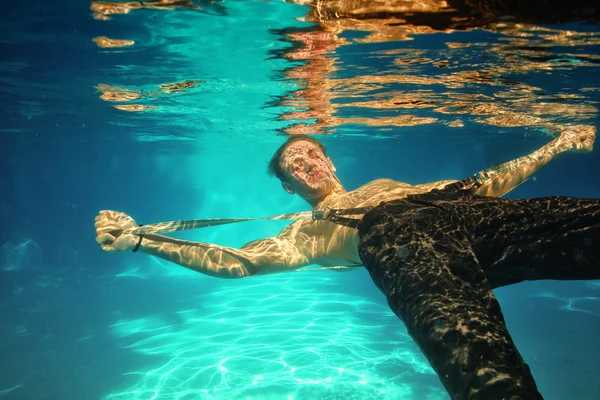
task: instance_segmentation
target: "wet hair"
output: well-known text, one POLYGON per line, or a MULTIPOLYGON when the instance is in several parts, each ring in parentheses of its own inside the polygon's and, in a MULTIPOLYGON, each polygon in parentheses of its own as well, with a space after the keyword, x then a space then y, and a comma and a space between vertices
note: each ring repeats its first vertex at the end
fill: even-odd
POLYGON ((310 136, 300 135, 292 136, 281 146, 280 146, 270 160, 268 164, 268 172, 270 176, 275 176, 283 182, 286 178, 283 169, 281 165, 281 158, 283 153, 287 147, 296 142, 301 141, 305 141, 310 142, 314 144, 326 155, 326 150, 323 144, 318 141, 310 136))

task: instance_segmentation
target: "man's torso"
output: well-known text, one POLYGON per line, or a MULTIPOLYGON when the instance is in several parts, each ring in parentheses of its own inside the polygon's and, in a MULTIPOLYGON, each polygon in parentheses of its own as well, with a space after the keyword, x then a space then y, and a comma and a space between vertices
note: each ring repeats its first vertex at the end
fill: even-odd
MULTIPOLYGON (((295 223, 303 225, 296 232, 316 237, 311 253, 314 254, 314 263, 325 266, 357 266, 362 264, 357 251, 359 240, 357 229, 351 228, 325 221, 305 221, 295 223)), ((413 186, 406 183, 385 179, 379 179, 371 182, 352 191, 337 195, 332 195, 315 208, 321 210, 326 208, 335 209, 343 209, 376 206, 383 202, 404 198, 410 195, 426 193, 434 189, 440 189, 447 185, 457 181, 453 180, 442 181, 426 184, 413 186)), ((355 217, 361 218, 362 214, 355 217)))

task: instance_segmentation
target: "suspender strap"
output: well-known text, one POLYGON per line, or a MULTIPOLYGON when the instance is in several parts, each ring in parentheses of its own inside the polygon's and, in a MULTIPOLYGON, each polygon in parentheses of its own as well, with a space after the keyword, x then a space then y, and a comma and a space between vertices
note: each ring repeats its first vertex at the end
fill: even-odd
MULTIPOLYGON (((362 218, 350 218, 345 216, 354 215, 364 215, 375 207, 364 207, 344 209, 334 209, 326 208, 323 210, 317 210, 272 216, 259 218, 228 218, 230 219, 219 218, 185 220, 165 222, 141 226, 123 231, 125 233, 139 235, 145 235, 195 229, 221 225, 256 220, 288 220, 292 221, 301 220, 323 220, 346 226, 353 228, 357 228, 362 218)), ((464 180, 450 184, 441 189, 441 192, 472 192, 481 185, 476 177, 471 177, 464 180)))
POLYGON ((313 219, 318 220, 324 220, 349 227, 353 228, 357 228, 362 218, 348 218, 342 216, 349 215, 363 215, 370 211, 374 207, 360 207, 362 208, 339 209, 331 209, 327 208, 323 210, 313 210, 313 219))

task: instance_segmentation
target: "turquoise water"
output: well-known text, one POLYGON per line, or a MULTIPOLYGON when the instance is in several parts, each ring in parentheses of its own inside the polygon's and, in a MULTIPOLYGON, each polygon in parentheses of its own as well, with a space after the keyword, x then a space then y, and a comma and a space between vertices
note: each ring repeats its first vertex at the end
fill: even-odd
MULTIPOLYGON (((567 125, 598 125, 600 38, 597 25, 575 22, 558 25, 510 25, 463 31, 421 29, 422 34, 404 34, 404 27, 372 19, 317 23, 310 7, 284 2, 194 2, 202 10, 183 7, 142 8, 131 2, 127 13, 100 13, 94 17, 90 1, 21 3, 2 14, 0 185, 1 190, 0 275, 0 399, 448 399, 443 386, 365 271, 306 271, 236 280, 223 280, 201 275, 143 254, 104 254, 94 242, 93 218, 102 208, 124 211, 141 223, 205 217, 253 217, 308 210, 308 204, 284 192, 277 180, 266 175, 266 163, 288 134, 312 133, 325 144, 347 190, 383 176, 413 184, 459 178, 538 149, 567 125), (101 47, 102 37, 129 41, 125 47, 101 47)), ((598 366, 600 351, 600 282, 530 282, 496 290, 511 332, 545 399, 599 399, 598 366)), ((600 197, 598 149, 591 154, 566 154, 509 195, 513 198, 552 195, 600 197)), ((184 238, 238 247, 249 241, 278 234, 285 222, 251 222, 178 234, 184 238)))

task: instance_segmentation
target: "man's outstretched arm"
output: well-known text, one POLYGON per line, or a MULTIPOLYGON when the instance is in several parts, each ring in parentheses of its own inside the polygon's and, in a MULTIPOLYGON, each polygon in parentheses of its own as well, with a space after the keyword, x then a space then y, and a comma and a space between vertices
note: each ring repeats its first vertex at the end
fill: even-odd
POLYGON ((204 274, 222 278, 239 278, 296 269, 314 262, 313 243, 315 236, 306 234, 297 222, 287 227, 276 237, 259 240, 247 244, 239 249, 199 242, 181 240, 154 234, 144 235, 141 241, 139 235, 121 234, 125 230, 137 227, 135 221, 124 213, 113 211, 101 211, 96 218, 97 243, 106 251, 127 251, 135 248, 140 243, 137 251, 159 257, 204 274))
POLYGON ((558 155, 568 151, 583 152, 591 152, 596 134, 594 126, 572 126, 564 129, 560 136, 541 148, 528 155, 505 163, 493 168, 479 172, 476 176, 481 185, 474 193, 478 195, 496 197, 504 195, 524 182, 551 162, 558 155))

